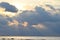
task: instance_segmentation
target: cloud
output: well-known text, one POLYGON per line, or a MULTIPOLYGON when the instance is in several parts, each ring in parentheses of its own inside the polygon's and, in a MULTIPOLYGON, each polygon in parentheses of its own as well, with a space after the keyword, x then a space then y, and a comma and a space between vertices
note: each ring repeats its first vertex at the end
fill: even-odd
POLYGON ((5 17, 13 17, 17 15, 16 13, 5 11, 5 8, 2 8, 1 6, 0 11, 0 15, 4 16, 5 17))
POLYGON ((40 29, 45 29, 45 26, 42 24, 38 24, 36 25, 31 25, 34 27, 40 29))
POLYGON ((37 23, 35 24, 42 22, 50 20, 51 17, 50 17, 49 13, 45 11, 42 7, 35 7, 35 10, 37 11, 24 11, 20 14, 20 18, 21 17, 23 21, 26 21, 30 23, 30 24, 34 24, 37 23))
POLYGON ((0 7, 0 12, 4 12, 5 10, 5 8, 0 7))
POLYGON ((28 22, 24 22, 23 21, 22 26, 27 27, 28 26, 28 22))
POLYGON ((50 7, 53 11, 54 10, 56 9, 52 6, 47 4, 46 6, 50 7))
MULTIPOLYGON (((5 8, 4 7, 0 9, 0 11, 1 13, 0 14, 6 15, 7 18, 5 18, 5 16, 2 16, 0 15, 0 31, 1 32, 0 35, 17 35, 17 36, 60 36, 60 31, 59 31, 60 29, 59 28, 60 28, 60 18, 59 17, 60 17, 60 14, 59 14, 60 12, 59 12, 60 10, 59 9, 54 9, 54 6, 50 5, 47 6, 47 5, 45 5, 41 7, 41 6, 37 6, 34 8, 34 11, 33 10, 24 10, 24 11, 22 11, 22 13, 20 13, 16 16, 15 17, 8 17, 8 14, 9 16, 15 15, 16 13, 14 13, 15 11, 13 12, 12 11, 8 11, 9 12, 5 11, 5 8), (49 9, 49 11, 46 11, 44 7, 48 7, 47 9, 49 9), (54 10, 52 10, 52 7, 54 10), (54 14, 54 15, 51 15, 51 14, 54 14), (15 28, 16 26, 17 28, 15 28), (51 9, 51 10, 50 9, 51 9), (4 13, 4 14, 3 13, 4 13), (55 13, 55 14, 54 13, 55 13)), ((29 6, 28 9, 31 7, 29 6)), ((9 4, 10 5, 10 4, 9 4)), ((9 9, 10 10, 10 9, 9 9)))
POLYGON ((11 26, 18 26, 19 24, 20 23, 16 20, 11 21, 13 22, 8 21, 8 25, 11 26))
POLYGON ((23 23, 16 21, 18 20, 12 20, 12 22, 10 21, 8 21, 8 25, 11 26, 20 26, 18 25, 25 27, 29 26, 28 25, 28 22, 21 22, 23 23))
POLYGON ((6 2, 1 2, 0 5, 0 7, 5 8, 5 11, 13 12, 17 12, 18 11, 16 7, 6 2))
MULTIPOLYGON (((60 33, 59 31, 59 26, 58 25, 60 24, 60 23, 57 22, 60 22, 60 19, 58 15, 59 15, 59 12, 58 13, 53 10, 56 14, 53 15, 51 15, 51 13, 45 10, 44 8, 40 7, 37 6, 35 7, 35 11, 28 11, 28 10, 24 11, 21 13, 19 19, 22 20, 22 23, 23 21, 27 21, 29 24, 27 28, 29 28, 32 27, 33 29, 35 29, 39 31, 37 34, 41 33, 42 35, 55 35, 55 36, 59 36, 59 33, 60 33), (58 29, 57 31, 56 29, 58 29), (57 15, 56 15, 57 14, 57 15), (21 18, 21 19, 20 18, 21 18), (58 26, 58 27, 57 26, 58 26), (37 29, 36 28, 37 28, 37 29), (55 31, 54 30, 55 30, 55 31), (57 32, 58 31, 58 32, 57 32)), ((52 13, 53 14, 53 12, 52 13)), ((56 9, 55 9, 56 10, 56 9)))

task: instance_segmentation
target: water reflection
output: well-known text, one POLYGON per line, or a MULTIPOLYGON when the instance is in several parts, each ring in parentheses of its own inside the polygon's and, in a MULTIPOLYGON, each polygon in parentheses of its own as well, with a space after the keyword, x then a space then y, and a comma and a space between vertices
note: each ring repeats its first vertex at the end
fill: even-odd
POLYGON ((0 40, 47 40, 45 39, 23 39, 11 38, 1 38, 0 40))
POLYGON ((60 37, 0 37, 0 40, 60 40, 60 37))

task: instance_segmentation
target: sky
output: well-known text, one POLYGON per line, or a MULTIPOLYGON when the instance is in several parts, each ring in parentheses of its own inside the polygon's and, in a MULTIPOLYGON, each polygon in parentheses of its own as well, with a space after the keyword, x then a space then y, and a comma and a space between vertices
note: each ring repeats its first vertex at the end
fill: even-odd
POLYGON ((0 35, 3 36, 60 36, 60 3, 59 5, 60 1, 60 0, 0 0, 0 35))

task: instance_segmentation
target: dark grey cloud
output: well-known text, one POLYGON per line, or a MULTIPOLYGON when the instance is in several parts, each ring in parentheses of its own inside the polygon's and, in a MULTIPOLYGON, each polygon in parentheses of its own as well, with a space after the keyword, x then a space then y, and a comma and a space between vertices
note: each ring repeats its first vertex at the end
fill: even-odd
MULTIPOLYGON (((44 22, 48 21, 53 22, 60 21, 59 15, 60 15, 59 13, 57 13, 53 15, 51 15, 51 13, 47 11, 44 11, 46 10, 41 7, 37 7, 39 6, 35 7, 35 10, 37 11, 27 11, 29 10, 24 11, 21 13, 19 19, 21 17, 24 21, 28 21, 32 22, 30 21, 38 23, 37 22, 37 21, 40 22, 44 22)), ((52 12, 52 14, 53 14, 53 13, 52 12)))
POLYGON ((0 5, 0 7, 2 7, 6 9, 5 11, 16 12, 18 11, 16 7, 6 2, 1 2, 0 5))
POLYGON ((51 5, 47 4, 45 5, 53 10, 55 10, 55 8, 51 5))
MULTIPOLYGON (((41 24, 41 23, 45 25, 48 29, 44 30, 38 29, 40 30, 36 29, 37 30, 39 31, 37 34, 41 33, 41 35, 45 35, 45 36, 49 35, 54 36, 55 35, 56 36, 60 36, 60 30, 59 32, 60 25, 59 21, 60 23, 60 19, 59 16, 60 18, 59 12, 57 15, 57 13, 53 15, 49 14, 51 13, 47 11, 44 11, 46 10, 41 7, 37 7, 39 6, 35 7, 35 10, 37 11, 27 11, 29 10, 23 11, 20 15, 20 16, 18 20, 21 18, 22 22, 25 21, 26 21, 31 25, 40 24, 41 24), (57 31, 57 29, 58 29, 58 30, 57 31)), ((30 25, 29 27, 27 28, 31 27, 30 25)), ((55 10, 56 10, 56 9, 55 8, 55 10)))
POLYGON ((26 10, 24 11, 16 17, 10 18, 5 18, 1 16, 0 19, 0 25, 1 23, 0 27, 1 25, 0 29, 0 33, 1 31, 0 35, 11 35, 24 36, 60 36, 60 30, 59 32, 60 28, 59 30, 60 26, 60 17, 59 19, 60 15, 59 14, 53 15, 49 14, 51 13, 47 11, 44 11, 46 10, 41 7, 36 6, 35 9, 35 11, 30 11, 26 10), (18 25, 17 27, 19 28, 17 28, 14 26, 10 27, 12 26, 8 26, 7 22, 9 21, 13 21, 14 20, 19 20, 17 21, 23 23, 24 22, 28 22, 30 24, 26 27, 21 26, 23 25, 18 25), (46 25, 44 26, 48 29, 38 29, 33 27, 32 25, 36 25, 37 24, 41 24, 46 25), (4 27, 3 25, 4 23, 4 27), (4 22, 3 23, 3 21, 4 21, 4 22))
POLYGON ((27 21, 31 24, 36 24, 41 22, 50 21, 54 21, 53 17, 51 16, 49 12, 46 11, 41 7, 36 6, 35 9, 37 11, 27 11, 29 10, 24 11, 21 13, 19 19, 21 17, 23 21, 27 21))

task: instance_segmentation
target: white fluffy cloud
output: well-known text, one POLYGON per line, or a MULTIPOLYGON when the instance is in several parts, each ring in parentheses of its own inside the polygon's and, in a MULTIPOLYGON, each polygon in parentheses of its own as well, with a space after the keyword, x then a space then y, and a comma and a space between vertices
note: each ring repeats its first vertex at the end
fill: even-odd
POLYGON ((38 24, 36 25, 31 25, 34 27, 40 29, 46 29, 46 27, 42 24, 38 24))

